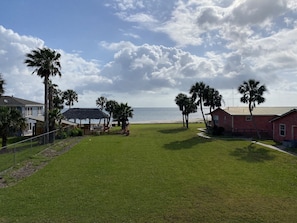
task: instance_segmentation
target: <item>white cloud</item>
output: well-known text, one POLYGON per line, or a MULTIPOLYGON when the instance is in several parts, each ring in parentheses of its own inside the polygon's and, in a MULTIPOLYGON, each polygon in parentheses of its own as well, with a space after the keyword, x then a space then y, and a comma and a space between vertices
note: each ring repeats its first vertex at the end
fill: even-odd
POLYGON ((283 14, 287 10, 286 1, 284 0, 273 0, 275 1, 267 0, 246 0, 244 1, 240 0, 236 0, 230 8, 230 13, 227 17, 230 22, 234 24, 237 24, 241 26, 250 25, 259 25, 279 16, 283 14))
POLYGON ((149 24, 157 22, 157 21, 153 16, 143 13, 138 13, 130 15, 125 13, 118 13, 117 15, 122 19, 128 22, 132 22, 145 24, 149 24))
MULTIPOLYGON (((104 65, 95 60, 87 61, 78 54, 70 53, 60 50, 62 57, 62 78, 53 78, 62 90, 73 89, 79 93, 79 105, 86 107, 96 105, 92 103, 101 95, 107 95, 116 100, 130 102, 134 105, 148 106, 157 105, 174 104, 174 97, 180 92, 188 92, 191 85, 198 81, 202 81, 222 91, 230 98, 230 89, 234 89, 246 79, 254 78, 266 84, 269 90, 269 103, 285 103, 283 98, 275 92, 280 92, 295 95, 297 83, 296 79, 297 69, 297 46, 296 42, 297 28, 295 20, 297 6, 294 0, 235 0, 188 0, 167 1, 155 0, 117 0, 110 3, 110 7, 116 9, 116 13, 124 22, 133 24, 124 35, 134 36, 139 44, 126 41, 111 42, 101 41, 99 45, 114 56, 104 65), (142 43, 143 36, 142 29, 146 31, 145 34, 165 34, 177 44, 170 47, 151 43, 142 43), (137 22, 137 35, 133 35, 137 22), (284 101, 278 102, 272 98, 278 98, 284 101)), ((18 95, 22 97, 43 100, 43 87, 42 80, 35 75, 31 75, 32 70, 26 68, 23 62, 25 53, 37 47, 41 47, 45 45, 42 40, 28 36, 21 36, 13 31, 0 26, 0 70, 7 79, 7 93, 18 95)))

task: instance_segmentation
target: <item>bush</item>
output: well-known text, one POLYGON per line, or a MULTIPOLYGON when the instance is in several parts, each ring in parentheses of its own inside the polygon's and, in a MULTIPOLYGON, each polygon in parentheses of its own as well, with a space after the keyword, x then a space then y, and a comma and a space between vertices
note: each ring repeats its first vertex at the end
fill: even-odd
POLYGON ((83 134, 83 133, 82 129, 78 128, 73 128, 70 133, 70 136, 74 137, 77 136, 82 136, 83 134))
POLYGON ((59 139, 63 139, 67 138, 68 135, 67 132, 63 131, 59 131, 57 134, 56 138, 59 139))

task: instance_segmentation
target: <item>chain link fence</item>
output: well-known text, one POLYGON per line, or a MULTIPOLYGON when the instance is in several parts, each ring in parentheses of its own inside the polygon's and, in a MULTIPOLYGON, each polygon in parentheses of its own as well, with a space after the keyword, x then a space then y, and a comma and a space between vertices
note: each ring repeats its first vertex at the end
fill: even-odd
POLYGON ((29 159, 40 152, 50 147, 64 139, 70 135, 71 127, 64 127, 66 128, 59 129, 43 134, 25 139, 12 144, 10 144, 5 147, 1 147, 0 152, 0 172, 1 172, 10 168, 25 160, 29 159), (43 143, 48 142, 50 143, 43 143))

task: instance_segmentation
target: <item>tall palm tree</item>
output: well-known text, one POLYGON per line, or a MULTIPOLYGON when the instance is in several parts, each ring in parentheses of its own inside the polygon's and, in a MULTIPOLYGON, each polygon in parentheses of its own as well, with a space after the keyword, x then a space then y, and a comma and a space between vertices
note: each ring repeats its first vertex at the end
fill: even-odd
POLYGON ((186 94, 180 93, 176 96, 175 101, 175 102, 179 108, 179 109, 182 113, 183 126, 185 127, 185 108, 187 100, 187 98, 188 98, 186 94))
MULTIPOLYGON (((49 87, 48 88, 49 80, 50 76, 54 76, 57 75, 61 76, 61 66, 60 62, 61 54, 56 52, 55 50, 52 50, 48 48, 39 48, 35 50, 30 51, 32 52, 31 53, 26 54, 26 58, 24 62, 28 67, 32 67, 35 68, 32 74, 36 73, 39 76, 44 79, 44 104, 45 108, 44 115, 44 130, 46 134, 49 130, 49 113, 48 109, 49 103, 48 93, 49 87)), ((46 139, 45 143, 49 142, 48 141, 48 137, 46 137, 46 139)))
POLYGON ((0 72, 0 98, 4 93, 4 88, 5 82, 3 78, 2 79, 2 75, 0 72))
POLYGON ((265 102, 265 98, 263 96, 264 92, 267 91, 266 86, 264 85, 260 85, 260 82, 253 79, 249 79, 251 80, 245 81, 238 87, 238 89, 239 93, 243 95, 240 99, 241 102, 244 103, 248 104, 249 111, 256 131, 257 131, 258 138, 261 138, 261 136, 258 129, 257 130, 256 122, 254 121, 252 112, 255 107, 256 107, 256 102, 258 105, 265 102))
POLYGON ((128 106, 128 104, 126 103, 119 103, 117 107, 114 115, 117 120, 121 122, 121 126, 122 130, 125 130, 127 125, 128 119, 129 118, 133 118, 133 111, 132 107, 128 106))
POLYGON ((197 105, 194 100, 190 97, 187 97, 185 100, 184 105, 184 109, 183 113, 186 121, 186 128, 190 127, 189 126, 189 115, 190 113, 194 113, 197 112, 197 105))
POLYGON ((119 105, 118 102, 117 102, 113 100, 108 100, 106 103, 105 109, 109 114, 109 116, 107 126, 109 126, 110 121, 111 117, 113 117, 114 112, 115 114, 116 109, 118 106, 119 105))
POLYGON ((207 106, 209 106, 209 109, 210 113, 211 113, 213 109, 218 108, 222 106, 223 98, 221 94, 220 94, 218 90, 214 89, 215 88, 208 87, 206 91, 206 97, 204 105, 207 106))
MULTIPOLYGON (((99 97, 96 101, 96 104, 98 108, 102 111, 106 108, 106 106, 107 98, 103 96, 99 97)), ((104 119, 104 127, 106 124, 106 119, 104 119)), ((101 120, 100 118, 99 125, 101 121, 101 120)))
POLYGON ((69 89, 64 92, 63 93, 63 99, 65 100, 65 104, 70 107, 69 108, 70 110, 71 106, 73 106, 75 101, 78 102, 78 96, 76 92, 73 90, 69 89))
POLYGON ((10 133, 14 133, 18 131, 24 130, 26 127, 26 120, 22 115, 20 111, 14 108, 7 107, 5 106, 1 106, 0 109, 0 132, 2 139, 2 145, 3 149, 6 149, 7 143, 7 139, 10 133))
POLYGON ((192 98, 200 108, 203 119, 206 127, 208 127, 205 117, 203 109, 203 105, 207 97, 207 90, 208 86, 204 85, 206 84, 202 82, 196 82, 190 89, 190 94, 192 94, 192 98))

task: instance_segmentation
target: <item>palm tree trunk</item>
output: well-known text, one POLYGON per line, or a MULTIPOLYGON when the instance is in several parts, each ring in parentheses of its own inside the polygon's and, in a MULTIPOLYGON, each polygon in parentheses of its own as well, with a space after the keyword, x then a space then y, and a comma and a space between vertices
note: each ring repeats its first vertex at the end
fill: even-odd
POLYGON ((256 124, 256 123, 253 117, 251 106, 249 104, 249 109, 251 117, 254 127, 254 129, 255 129, 257 133, 258 139, 261 139, 261 136, 256 124))
POLYGON ((188 122, 189 116, 188 114, 187 114, 185 115, 186 125, 187 130, 189 126, 188 122))
MULTIPOLYGON (((47 142, 51 143, 54 143, 55 139, 55 133, 53 132, 55 129, 55 117, 48 117, 49 121, 48 119, 49 125, 49 132, 52 132, 49 135, 49 141, 47 142)), ((52 112, 54 108, 53 99, 53 88, 49 86, 48 95, 49 95, 48 98, 48 108, 49 112, 52 112)))
POLYGON ((200 102, 200 108, 201 112, 204 122, 206 129, 208 127, 206 121, 203 110, 202 102, 200 102))
POLYGON ((48 75, 45 75, 44 80, 45 89, 44 102, 45 109, 44 114, 44 133, 46 134, 44 138, 45 140, 44 139, 44 144, 47 144, 49 141, 49 135, 47 134, 49 131, 49 123, 48 106, 48 79, 49 79, 48 75))
POLYGON ((185 116, 182 112, 182 115, 183 127, 185 127, 185 116))

